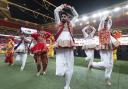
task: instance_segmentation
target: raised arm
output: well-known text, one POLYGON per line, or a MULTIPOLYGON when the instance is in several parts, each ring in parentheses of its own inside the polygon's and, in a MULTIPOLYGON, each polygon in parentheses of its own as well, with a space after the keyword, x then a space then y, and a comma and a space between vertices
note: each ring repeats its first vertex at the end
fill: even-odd
POLYGON ((25 42, 30 43, 31 43, 32 39, 32 37, 25 37, 25 42))
MULTIPOLYGON (((98 30, 99 31, 104 28, 104 24, 107 17, 105 17, 101 19, 98 30)), ((109 19, 107 23, 108 30, 110 30, 112 25, 112 21, 109 17, 109 19)))
POLYGON ((46 39, 50 38, 51 34, 52 33, 46 32, 45 33, 45 39, 48 40, 46 39))
POLYGON ((86 38, 88 37, 88 33, 87 35, 86 31, 88 28, 88 26, 87 26, 83 28, 82 31, 85 39, 86 38))
POLYGON ((54 11, 55 20, 56 24, 59 24, 60 23, 60 19, 59 12, 62 11, 63 7, 64 9, 64 5, 61 5, 57 7, 56 8, 54 11))
POLYGON ((21 37, 19 36, 15 36, 14 40, 16 40, 20 41, 21 39, 21 37))
POLYGON ((93 37, 96 31, 97 30, 93 27, 92 26, 93 31, 91 33, 91 37, 93 37))
POLYGON ((99 31, 104 28, 104 22, 105 18, 102 18, 99 25, 98 30, 99 31))
POLYGON ((74 7, 71 7, 71 10, 74 16, 71 21, 73 22, 78 18, 78 14, 74 7))
POLYGON ((110 20, 109 18, 108 25, 108 29, 111 30, 112 22, 111 18, 110 20))

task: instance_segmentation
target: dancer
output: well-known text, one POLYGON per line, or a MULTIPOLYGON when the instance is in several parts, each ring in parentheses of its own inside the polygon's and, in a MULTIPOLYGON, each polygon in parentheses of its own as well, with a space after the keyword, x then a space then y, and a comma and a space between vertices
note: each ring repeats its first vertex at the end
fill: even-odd
POLYGON ((101 68, 101 67, 105 68, 105 80, 107 84, 107 85, 111 85, 111 84, 110 80, 113 67, 113 49, 114 47, 118 47, 119 45, 118 41, 114 38, 112 37, 110 32, 112 24, 111 16, 110 18, 109 16, 104 18, 103 18, 100 23, 98 31, 99 31, 99 48, 100 50, 101 62, 92 62, 92 63, 90 62, 88 66, 89 68, 93 67, 97 68, 101 68))
POLYGON ((73 73, 74 59, 73 47, 75 46, 73 37, 72 32, 73 30, 72 23, 78 16, 78 15, 74 8, 66 4, 63 4, 61 5, 54 10, 55 17, 56 23, 58 26, 58 30, 59 30, 55 37, 55 42, 56 40, 55 44, 56 50, 56 75, 59 76, 65 76, 65 80, 66 84, 64 88, 65 89, 70 89, 70 83, 72 76, 73 73), (70 22, 69 14, 68 14, 62 10, 64 9, 70 9, 72 12, 74 16, 74 17, 70 22), (60 13, 60 17, 59 15, 60 13))
POLYGON ((82 30, 85 40, 84 44, 82 48, 83 49, 84 49, 87 56, 85 59, 85 61, 93 61, 94 59, 94 49, 96 48, 96 44, 94 39, 94 35, 96 31, 97 30, 93 27, 89 25, 84 28, 82 30))
POLYGON ((48 48, 48 57, 49 57, 53 58, 54 56, 54 36, 52 35, 49 40, 50 42, 48 48))
POLYGON ((5 62, 8 63, 10 64, 8 65, 13 65, 14 61, 14 46, 15 48, 14 38, 12 37, 8 37, 8 38, 7 42, 8 40, 5 53, 5 62))
MULTIPOLYGON (((121 33, 119 30, 120 29, 115 29, 112 33, 112 35, 115 39, 119 40, 120 39, 122 34, 121 33)), ((114 63, 116 63, 117 59, 117 49, 116 47, 113 51, 113 55, 114 63)))
POLYGON ((19 61, 21 61, 22 65, 21 63, 21 67, 20 70, 23 71, 24 70, 27 58, 28 48, 28 44, 30 43, 30 39, 27 39, 26 35, 25 37, 25 33, 21 33, 20 36, 21 37, 16 38, 16 40, 20 40, 16 47, 15 48, 16 58, 16 62, 19 61))
POLYGON ((31 36, 36 40, 36 44, 33 46, 31 50, 34 55, 35 63, 36 61, 37 71, 37 76, 39 76, 41 74, 46 74, 46 71, 48 63, 48 57, 47 52, 48 54, 48 49, 46 45, 46 40, 52 35, 50 33, 43 31, 38 31, 37 33, 33 33, 31 36))

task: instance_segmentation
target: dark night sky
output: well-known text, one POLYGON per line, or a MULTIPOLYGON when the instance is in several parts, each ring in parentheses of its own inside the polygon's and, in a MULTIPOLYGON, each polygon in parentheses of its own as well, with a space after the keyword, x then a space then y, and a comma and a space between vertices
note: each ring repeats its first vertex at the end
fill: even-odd
MULTIPOLYGON (((124 1, 128 1, 126 0, 46 0, 52 3, 57 6, 58 6, 64 3, 67 3, 73 6, 74 6, 77 11, 79 15, 85 14, 93 11, 105 8, 117 3, 123 2, 124 1)), ((47 15, 48 15, 54 18, 53 11, 56 8, 50 7, 50 9, 49 7, 50 11, 47 10, 40 5, 43 5, 44 6, 42 2, 44 0, 8 0, 14 3, 16 3, 23 6, 31 9, 44 14, 47 15)), ((37 18, 33 17, 36 16, 32 13, 27 11, 21 10, 23 9, 18 9, 18 8, 14 6, 10 6, 10 10, 12 17, 24 20, 27 20, 33 22, 43 24, 41 23, 45 23, 54 22, 50 20, 46 20, 45 22, 45 19, 43 17, 39 16, 37 18)))
POLYGON ((68 3, 72 5, 76 8, 77 11, 80 15, 83 14, 93 11, 104 8, 111 6, 111 5, 125 1, 128 1, 126 0, 48 0, 54 3, 56 5, 60 5, 61 1, 63 3, 68 3))

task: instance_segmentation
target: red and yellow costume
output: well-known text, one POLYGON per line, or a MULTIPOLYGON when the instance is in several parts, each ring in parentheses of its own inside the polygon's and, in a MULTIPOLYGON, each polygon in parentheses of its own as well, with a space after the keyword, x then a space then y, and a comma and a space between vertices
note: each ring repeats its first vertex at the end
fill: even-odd
POLYGON ((6 48, 5 57, 6 55, 5 61, 6 63, 13 64, 14 60, 14 56, 13 58, 14 54, 14 41, 10 38, 7 44, 6 48))
MULTIPOLYGON (((118 40, 121 36, 122 35, 121 32, 115 30, 112 35, 113 35, 114 38, 118 40)), ((117 49, 114 49, 113 52, 113 57, 115 63, 117 60, 117 49)))
POLYGON ((114 38, 118 40, 122 35, 121 32, 117 31, 114 31, 113 36, 114 38))
POLYGON ((46 45, 46 41, 50 36, 51 34, 47 32, 42 33, 44 34, 36 33, 32 34, 31 36, 35 39, 37 43, 33 46, 31 50, 34 55, 35 62, 37 63, 37 67, 38 75, 40 75, 40 73, 45 72, 47 67, 48 62, 48 58, 47 55, 48 49, 46 45))
POLYGON ((50 36, 50 40, 49 38, 50 43, 48 47, 48 56, 50 57, 54 57, 54 36, 50 36))

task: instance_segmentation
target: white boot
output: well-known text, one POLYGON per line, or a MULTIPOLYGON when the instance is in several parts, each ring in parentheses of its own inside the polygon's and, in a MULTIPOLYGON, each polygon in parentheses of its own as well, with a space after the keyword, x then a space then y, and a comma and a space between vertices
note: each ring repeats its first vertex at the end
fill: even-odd
POLYGON ((40 72, 39 72, 35 75, 40 76, 40 72))
POLYGON ((91 70, 92 68, 92 60, 90 60, 88 65, 88 69, 91 70))
POLYGON ((24 69, 24 67, 21 67, 20 71, 23 71, 24 69))
POLYGON ((111 83, 109 78, 106 78, 105 81, 108 86, 111 86, 111 83))
POLYGON ((43 75, 46 75, 46 72, 43 72, 43 75))
POLYGON ((89 62, 90 60, 87 56, 85 59, 85 62, 89 62))
POLYGON ((65 86, 64 89, 70 89, 70 87, 69 86, 65 86))

